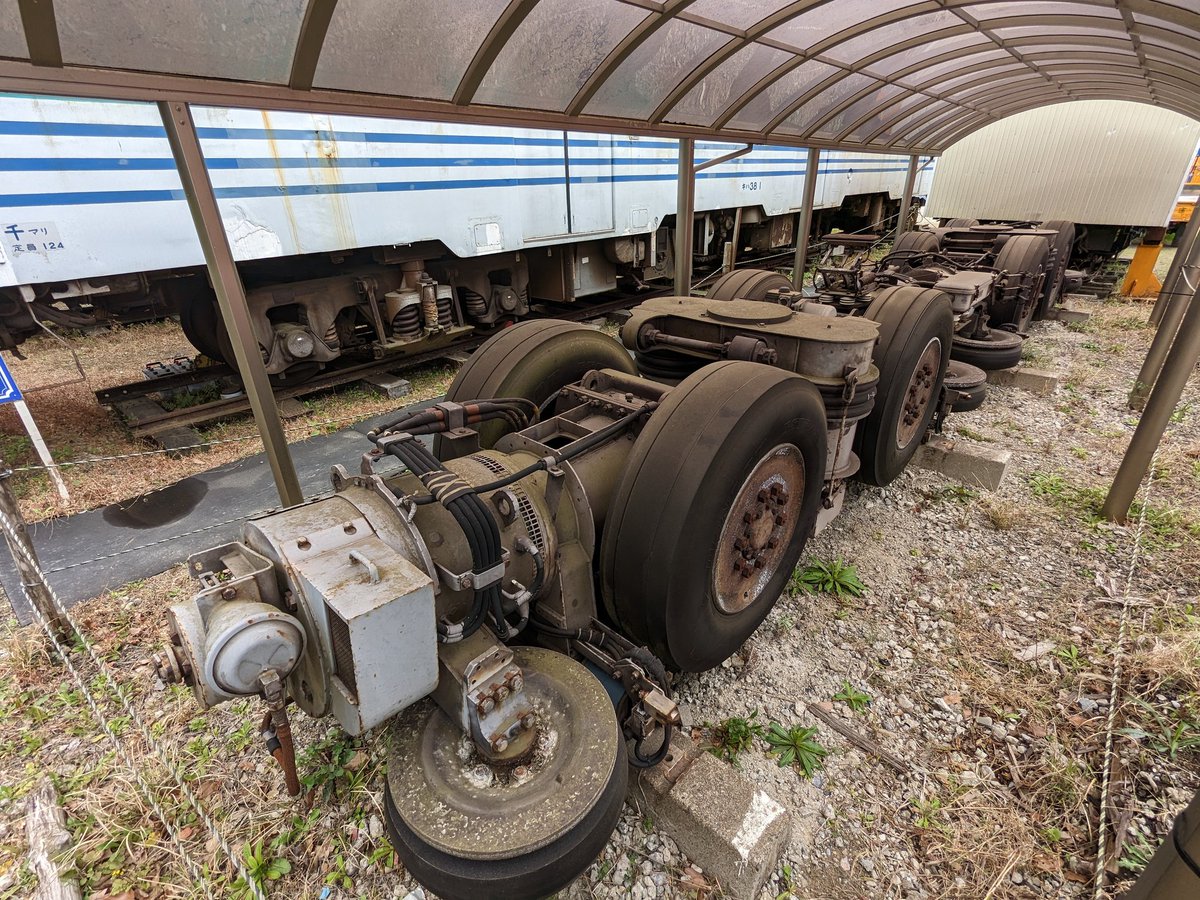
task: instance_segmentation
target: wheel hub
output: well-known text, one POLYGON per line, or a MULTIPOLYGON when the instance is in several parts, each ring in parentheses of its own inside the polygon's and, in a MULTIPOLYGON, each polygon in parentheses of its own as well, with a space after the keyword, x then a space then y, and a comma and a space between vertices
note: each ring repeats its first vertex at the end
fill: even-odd
POLYGON ((784 444, 774 448, 759 461, 738 492, 722 528, 712 574, 715 602, 721 613, 732 614, 741 612, 755 601, 776 572, 794 535, 804 494, 805 478, 803 457, 796 445, 784 444))
POLYGON ((533 755, 519 765, 491 765, 478 754, 472 739, 438 709, 425 702, 408 708, 389 725, 388 788, 397 815, 423 842, 462 860, 506 860, 529 854, 565 835, 583 819, 602 795, 616 763, 621 739, 612 704, 601 684, 582 666, 564 655, 540 648, 516 648, 514 658, 525 673, 524 690, 538 717, 533 755))
POLYGON ((916 436, 928 406, 933 397, 942 356, 941 340, 935 337, 926 346, 920 357, 911 377, 902 402, 901 412, 897 425, 896 437, 897 447, 906 448, 916 436))

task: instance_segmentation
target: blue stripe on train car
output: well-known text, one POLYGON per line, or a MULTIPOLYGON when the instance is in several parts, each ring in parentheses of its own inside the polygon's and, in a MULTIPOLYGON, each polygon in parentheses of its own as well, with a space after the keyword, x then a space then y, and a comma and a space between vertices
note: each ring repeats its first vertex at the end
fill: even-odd
MULTIPOLYGON (((215 188, 217 199, 235 199, 336 194, 401 192, 563 184, 562 177, 538 178, 512 178, 322 184, 244 186, 215 188)), ((0 208, 150 202, 185 199, 181 190, 161 189, 157 190, 34 193, 0 195, 0 208)), ((612 182, 674 181, 676 177, 674 173, 618 175, 571 176, 572 184, 588 184, 612 182)), ((759 178, 804 175, 804 169, 782 172, 774 171, 702 172, 696 178, 759 178)), ((850 173, 853 169, 831 169, 827 174, 850 173)), ((896 167, 880 171, 905 171, 905 167, 896 167)))

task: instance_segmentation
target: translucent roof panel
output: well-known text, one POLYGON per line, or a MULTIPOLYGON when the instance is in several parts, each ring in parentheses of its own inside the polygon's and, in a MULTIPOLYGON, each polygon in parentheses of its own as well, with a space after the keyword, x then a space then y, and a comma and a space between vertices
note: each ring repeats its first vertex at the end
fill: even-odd
POLYGON ((505 45, 488 72, 474 98, 480 103, 561 111, 565 109, 581 87, 609 54, 648 14, 646 10, 612 0, 541 0, 505 45))
POLYGON ((0 56, 5 57, 26 58, 28 54, 25 36, 21 26, 21 19, 16 0, 0 0, 0 56))
POLYGON ((306 0, 204 0, 123 0, 119 4, 91 0, 55 0, 54 9, 64 63, 115 68, 130 67, 146 71, 204 75, 219 73, 223 78, 282 83, 288 79, 306 0))
POLYGON ((727 124, 733 127, 756 131, 765 128, 774 117, 794 101, 839 70, 833 66, 810 59, 782 75, 763 89, 736 112, 727 124))
POLYGON ((965 9, 970 15, 982 21, 999 18, 1028 16, 1032 14, 1041 15, 1067 15, 1121 18, 1120 12, 1111 4, 1072 2, 1055 2, 1055 0, 1042 0, 1033 4, 1025 0, 1005 0, 1005 2, 985 3, 970 6, 965 9))
POLYGON ((791 115, 778 127, 783 133, 808 134, 811 128, 837 107, 861 90, 878 82, 868 76, 860 74, 851 74, 842 78, 823 91, 816 97, 807 102, 791 115))
POLYGON ((867 94, 815 127, 811 132, 816 137, 832 139, 863 116, 904 91, 901 87, 894 85, 886 85, 867 94))
POLYGON ((971 29, 963 20, 947 9, 910 17, 871 30, 842 42, 824 51, 822 55, 847 64, 855 64, 868 57, 917 37, 955 29, 966 32, 971 29))
POLYGON ((0 92, 142 101, 164 98, 239 109, 297 111, 516 127, 868 150, 934 153, 966 130, 1020 109, 1094 96, 1131 97, 1200 118, 1200 0, 0 0, 0 92))
POLYGON ((688 6, 686 11, 689 15, 709 19, 740 30, 746 30, 790 4, 795 0, 696 0, 688 6))
POLYGON ((637 118, 647 118, 669 92, 718 48, 731 39, 727 34, 673 18, 638 47, 601 87, 584 111, 589 114, 637 118))
POLYGON ((737 52, 710 73, 684 96, 668 114, 668 121, 699 125, 709 125, 732 103, 764 77, 787 61, 795 58, 792 54, 756 43, 752 43, 737 52))
POLYGON ((343 0, 335 6, 313 80, 316 87, 397 94, 404 97, 451 99, 476 51, 508 3, 504 0, 343 0), (446 40, 448 21, 452 21, 454 40, 446 40))
POLYGON ((888 12, 912 8, 931 9, 938 5, 927 0, 840 0, 820 5, 806 11, 777 27, 767 34, 772 39, 805 50, 834 35, 888 12))
POLYGON ((963 54, 945 63, 945 71, 952 71, 964 62, 960 62, 970 53, 972 59, 976 59, 976 54, 984 53, 993 56, 1009 55, 986 36, 972 31, 945 38, 927 41, 898 51, 876 60, 866 66, 866 71, 874 75, 885 78, 925 62, 929 62, 950 54, 963 54))

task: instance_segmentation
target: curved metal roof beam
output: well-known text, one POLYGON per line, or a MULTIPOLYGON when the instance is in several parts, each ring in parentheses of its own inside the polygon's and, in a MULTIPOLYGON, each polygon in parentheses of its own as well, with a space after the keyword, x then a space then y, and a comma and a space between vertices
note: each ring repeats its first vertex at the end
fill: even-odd
POLYGON ((336 5, 337 0, 310 0, 306 8, 297 40, 288 82, 290 88, 298 90, 311 90, 321 52, 336 5))
POLYGON ((660 28, 684 11, 695 0, 669 0, 657 15, 646 16, 606 57, 580 88, 567 106, 565 114, 569 116, 578 116, 608 79, 632 53, 636 50, 660 28))
POLYGON ((537 0, 511 0, 492 27, 488 34, 481 43, 461 79, 451 101, 454 105, 463 106, 471 103, 481 83, 505 45, 536 5, 537 0))
MULTIPOLYGON (((651 123, 661 122, 684 96, 724 62, 742 49, 752 44, 776 28, 812 10, 828 4, 835 0, 805 0, 787 6, 756 23, 742 35, 729 41, 694 69, 667 94, 647 120, 651 123)), ((927 0, 919 6, 893 10, 836 33, 807 49, 789 48, 804 60, 815 58, 825 50, 879 27, 897 22, 916 14, 937 11, 936 0, 927 0)), ((772 42, 772 46, 784 48, 785 44, 772 42)))
MULTIPOLYGON (((961 26, 954 26, 950 29, 946 29, 923 36, 911 38, 882 49, 866 57, 851 68, 844 71, 836 78, 831 80, 831 84, 853 74, 861 74, 874 79, 877 87, 895 83, 895 78, 879 78, 864 71, 874 62, 908 49, 912 49, 942 37, 950 37, 967 33, 967 29, 961 26)), ((774 130, 784 121, 809 102, 811 91, 785 107, 769 121, 762 133, 767 134, 774 130)), ((927 94, 934 100, 952 100, 920 90, 914 92, 927 94)))
POLYGON ((54 8, 52 0, 17 0, 19 12, 24 33, 30 62, 34 65, 61 68, 63 64, 54 8))

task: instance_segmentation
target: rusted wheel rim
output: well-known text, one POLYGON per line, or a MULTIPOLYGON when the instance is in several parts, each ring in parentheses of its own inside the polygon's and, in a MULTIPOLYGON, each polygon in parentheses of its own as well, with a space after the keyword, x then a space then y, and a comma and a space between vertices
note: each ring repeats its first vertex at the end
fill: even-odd
POLYGON ((725 519, 713 565, 712 578, 715 604, 722 613, 731 615, 739 613, 755 602, 774 576, 792 540, 799 518, 805 490, 805 467, 801 451, 791 443, 776 446, 759 461, 741 487, 725 519))
POLYGON ((927 344, 920 357, 906 388, 896 431, 896 443, 898 448, 905 448, 912 442, 925 419, 925 413, 934 394, 943 351, 941 339, 934 336, 927 344))

